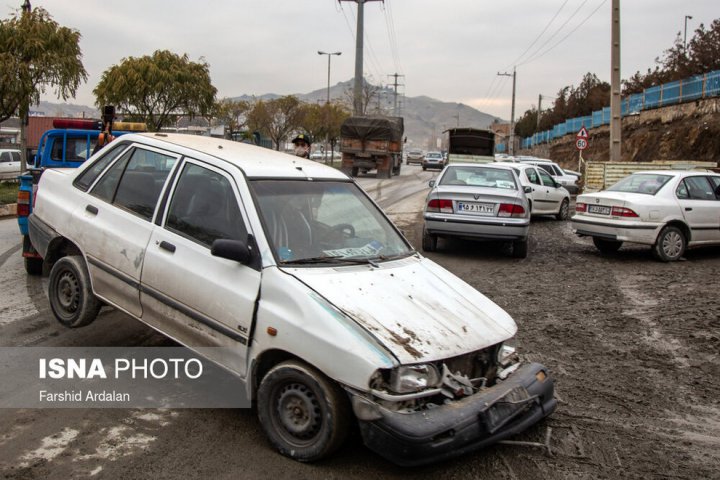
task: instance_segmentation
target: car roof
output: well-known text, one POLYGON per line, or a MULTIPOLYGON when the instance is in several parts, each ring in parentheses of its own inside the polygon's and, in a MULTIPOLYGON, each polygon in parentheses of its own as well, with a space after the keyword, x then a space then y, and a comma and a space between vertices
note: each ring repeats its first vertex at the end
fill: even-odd
POLYGON ((178 147, 212 156, 237 166, 249 177, 306 178, 324 178, 348 180, 347 176, 335 168, 289 154, 249 144, 211 137, 184 134, 164 133, 140 133, 123 135, 114 142, 138 142, 159 148, 174 150, 178 147))
POLYGON ((466 167, 485 167, 498 169, 505 170, 511 170, 518 164, 503 163, 499 162, 477 163, 472 163, 468 162, 460 163, 461 162, 455 163, 453 162, 448 165, 448 167, 453 167, 457 166, 466 167))
POLYGON ((642 171, 632 172, 633 175, 638 174, 662 175, 677 176, 687 175, 694 174, 702 175, 713 174, 713 171, 688 170, 646 170, 642 171))

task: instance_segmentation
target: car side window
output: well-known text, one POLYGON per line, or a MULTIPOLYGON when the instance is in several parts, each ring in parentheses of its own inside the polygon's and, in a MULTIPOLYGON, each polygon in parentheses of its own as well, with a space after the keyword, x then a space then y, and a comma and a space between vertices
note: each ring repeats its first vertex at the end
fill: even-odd
POLYGON ((90 192, 94 196, 109 203, 112 203, 119 180, 126 167, 132 153, 132 149, 129 149, 122 155, 120 159, 113 164, 97 182, 90 192))
POLYGON ((529 168, 531 169, 526 169, 526 174, 527 176, 529 181, 534 184, 541 185, 540 176, 539 178, 538 172, 533 168, 529 168))
POLYGON ((710 177, 708 177, 715 193, 716 199, 720 200, 720 177, 714 176, 710 177))
POLYGON ((10 152, 1 152, 0 155, 0 162, 4 162, 3 163, 7 162, 11 162, 12 160, 11 155, 10 157, 10 152))
POLYGON ((78 188, 86 192, 90 186, 106 167, 124 151, 125 147, 124 145, 119 145, 106 153, 104 156, 97 160, 88 168, 79 175, 75 180, 73 184, 78 188))
POLYGON ((690 199, 699 200, 716 200, 715 194, 708 178, 703 176, 693 176, 691 177, 686 177, 685 180, 690 199))
POLYGON ((538 173, 542 181, 545 186, 553 187, 554 188, 555 187, 555 183, 551 176, 543 170, 538 170, 538 173))
POLYGON ((247 240, 248 233, 235 195, 230 182, 225 176, 217 172, 188 162, 181 173, 171 200, 166 225, 167 229, 208 247, 217 239, 247 240))
POLYGON ((684 180, 679 183, 679 184, 676 190, 676 197, 679 199, 689 199, 690 197, 689 195, 687 186, 684 180))

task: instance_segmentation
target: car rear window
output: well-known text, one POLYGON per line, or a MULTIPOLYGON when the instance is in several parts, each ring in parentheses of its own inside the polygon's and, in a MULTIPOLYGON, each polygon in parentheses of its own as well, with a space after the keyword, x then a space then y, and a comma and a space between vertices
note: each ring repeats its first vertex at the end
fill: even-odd
POLYGON ((624 178, 606 190, 613 191, 654 195, 673 177, 672 176, 659 174, 642 173, 640 174, 634 174, 624 178))
POLYGON ((450 166, 438 183, 441 185, 458 185, 479 186, 484 187, 517 190, 517 186, 514 175, 511 170, 502 169, 477 166, 450 166))

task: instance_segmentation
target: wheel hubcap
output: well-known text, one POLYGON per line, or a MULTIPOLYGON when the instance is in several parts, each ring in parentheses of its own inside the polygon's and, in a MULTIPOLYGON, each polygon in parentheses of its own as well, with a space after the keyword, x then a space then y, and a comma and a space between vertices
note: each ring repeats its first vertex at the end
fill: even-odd
POLYGON ((665 254, 669 257, 673 258, 678 256, 681 254, 683 241, 679 233, 673 231, 668 233, 663 239, 662 247, 665 254))
POLYGON ((79 285, 76 277, 69 272, 65 272, 59 278, 57 286, 57 299, 61 307, 66 311, 70 313, 74 312, 77 310, 79 303, 79 285))
POLYGON ((321 412, 316 398, 313 392, 305 385, 295 383, 284 386, 280 391, 278 396, 277 411, 280 423, 285 430, 295 438, 303 440, 311 439, 317 434, 320 429, 321 421, 321 412))

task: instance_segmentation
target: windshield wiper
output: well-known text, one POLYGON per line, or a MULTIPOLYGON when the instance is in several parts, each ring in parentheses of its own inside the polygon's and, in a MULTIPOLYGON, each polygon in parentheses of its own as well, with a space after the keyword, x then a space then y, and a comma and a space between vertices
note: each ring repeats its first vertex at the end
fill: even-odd
POLYGON ((370 264, 374 266, 378 266, 374 262, 368 259, 337 256, 318 256, 316 257, 311 257, 292 260, 281 261, 280 263, 284 265, 322 264, 326 263, 333 264, 370 264))

